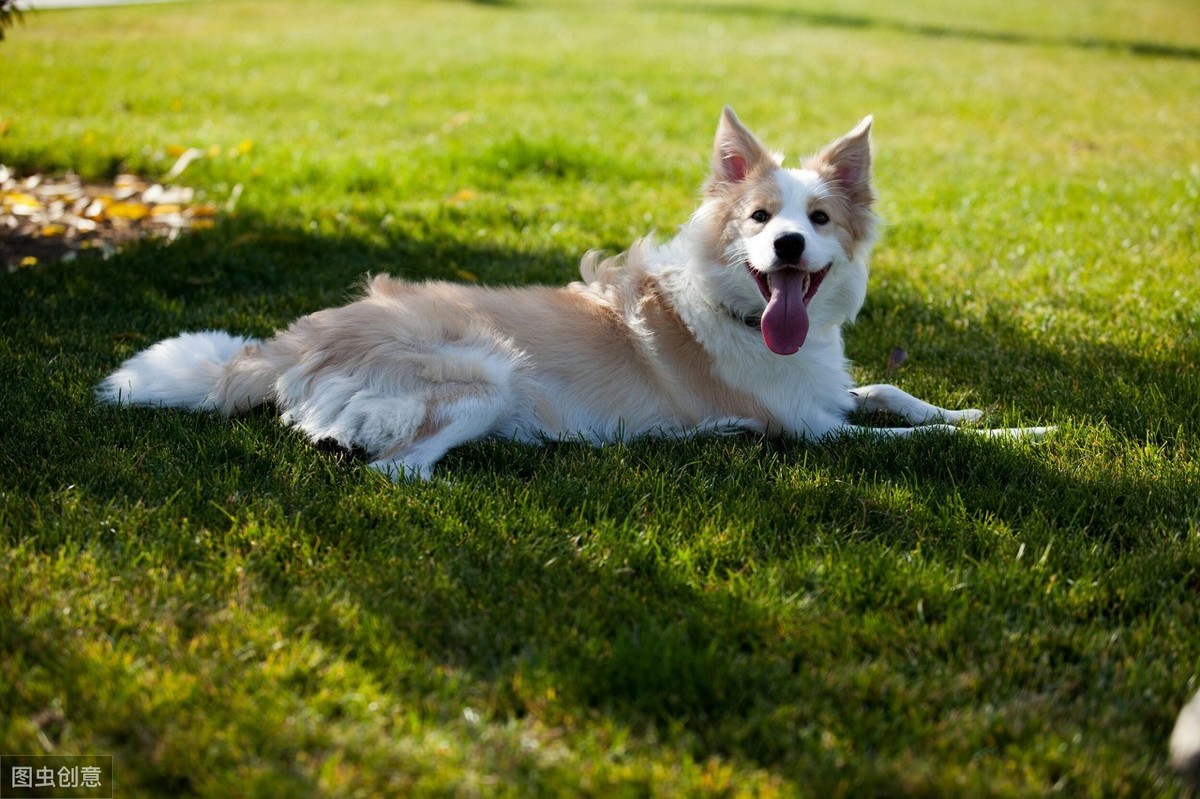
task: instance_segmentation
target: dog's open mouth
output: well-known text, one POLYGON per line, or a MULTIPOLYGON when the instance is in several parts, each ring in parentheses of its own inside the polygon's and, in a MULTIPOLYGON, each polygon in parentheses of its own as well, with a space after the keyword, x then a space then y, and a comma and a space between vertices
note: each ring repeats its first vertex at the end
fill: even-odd
POLYGON ((797 268, 782 268, 764 274, 747 264, 746 268, 754 279, 767 302, 760 324, 764 342, 771 351, 783 355, 793 354, 804 344, 809 328, 808 305, 831 268, 832 264, 828 264, 816 273, 797 268))

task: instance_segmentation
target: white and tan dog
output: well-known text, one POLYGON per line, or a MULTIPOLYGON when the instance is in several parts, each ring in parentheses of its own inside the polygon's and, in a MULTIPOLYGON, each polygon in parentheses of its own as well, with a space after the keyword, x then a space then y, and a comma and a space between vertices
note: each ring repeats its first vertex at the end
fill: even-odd
MULTIPOLYGON (((884 384, 854 389, 844 354, 841 327, 853 319, 864 301, 875 222, 870 174, 870 118, 795 169, 785 169, 726 107, 719 123, 705 201, 673 239, 664 243, 642 240, 617 259, 589 253, 582 263, 583 280, 564 287, 484 288, 439 282, 410 283, 383 276, 371 277, 361 300, 301 318, 267 341, 216 332, 190 333, 162 341, 130 359, 97 387, 103 402, 213 410, 229 415, 267 402, 314 441, 329 440, 367 452, 372 466, 395 478, 426 477, 447 450, 470 440, 496 436, 530 442, 573 437, 601 443, 643 435, 668 436, 743 430, 813 439, 861 429, 846 422, 855 409, 895 413, 918 428, 870 428, 871 435, 895 436, 980 418, 978 410, 944 410, 884 384)), ((987 433, 1040 434, 1044 429, 1032 428, 987 433)))

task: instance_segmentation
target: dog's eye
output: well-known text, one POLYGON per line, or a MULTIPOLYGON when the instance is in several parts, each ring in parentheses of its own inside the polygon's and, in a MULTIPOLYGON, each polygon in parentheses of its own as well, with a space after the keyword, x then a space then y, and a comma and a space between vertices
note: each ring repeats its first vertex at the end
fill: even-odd
POLYGON ((827 213, 821 210, 815 210, 809 214, 809 219, 814 225, 821 226, 826 224, 831 220, 827 213))
POLYGON ((771 218, 771 214, 764 209, 757 209, 752 213, 750 218, 757 223, 764 224, 768 222, 771 218))

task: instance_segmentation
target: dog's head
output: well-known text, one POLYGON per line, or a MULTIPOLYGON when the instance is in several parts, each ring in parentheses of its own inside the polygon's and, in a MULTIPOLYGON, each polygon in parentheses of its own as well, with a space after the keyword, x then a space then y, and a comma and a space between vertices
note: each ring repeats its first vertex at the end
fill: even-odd
POLYGON ((725 304, 747 320, 758 317, 766 347, 779 354, 793 354, 802 346, 810 330, 836 326, 853 319, 865 298, 867 259, 874 237, 875 217, 871 209, 874 199, 870 181, 870 116, 852 131, 828 145, 797 169, 786 169, 726 107, 719 122, 712 160, 712 173, 706 185, 707 200, 697 216, 721 273, 715 276, 725 304))

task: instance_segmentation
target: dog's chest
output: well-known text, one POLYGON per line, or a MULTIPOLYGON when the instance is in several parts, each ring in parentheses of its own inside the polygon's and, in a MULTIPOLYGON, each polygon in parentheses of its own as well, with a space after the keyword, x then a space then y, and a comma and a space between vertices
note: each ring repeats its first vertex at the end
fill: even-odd
POLYGON ((817 438, 842 425, 853 406, 849 392, 853 385, 843 353, 840 336, 826 339, 810 339, 799 352, 789 356, 775 355, 759 342, 753 342, 734 357, 716 358, 714 366, 720 379, 745 390, 764 408, 769 421, 779 426, 786 433, 817 438))

